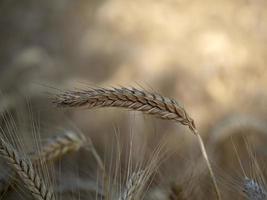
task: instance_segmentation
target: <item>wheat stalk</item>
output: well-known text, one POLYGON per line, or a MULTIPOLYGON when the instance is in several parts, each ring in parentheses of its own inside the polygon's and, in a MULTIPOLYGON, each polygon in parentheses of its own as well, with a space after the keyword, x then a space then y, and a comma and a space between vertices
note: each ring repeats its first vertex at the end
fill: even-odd
POLYGON ((55 198, 52 192, 46 186, 43 181, 34 170, 33 167, 30 162, 28 162, 24 159, 20 157, 15 149, 13 148, 0 137, 0 154, 15 171, 28 189, 36 200, 54 200, 55 198))
POLYGON ((189 127, 192 132, 196 135, 201 149, 202 154, 207 164, 208 169, 213 182, 218 200, 222 199, 220 193, 215 176, 212 169, 203 141, 201 137, 196 129, 193 119, 189 116, 184 108, 174 100, 161 95, 141 90, 134 88, 128 89, 130 88, 116 88, 110 89, 102 88, 85 90, 75 91, 67 91, 57 95, 53 99, 53 103, 60 107, 85 107, 89 108, 102 107, 113 107, 126 108, 132 110, 144 112, 144 113, 156 116, 162 119, 173 120, 189 127))

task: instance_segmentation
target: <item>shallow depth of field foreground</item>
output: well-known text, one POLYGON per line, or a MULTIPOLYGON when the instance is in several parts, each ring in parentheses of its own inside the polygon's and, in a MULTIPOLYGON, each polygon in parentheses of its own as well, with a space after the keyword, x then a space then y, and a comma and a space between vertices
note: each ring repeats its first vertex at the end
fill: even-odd
POLYGON ((142 0, 59 0, 55 1, 13 0, 0 0, 0 196, 0 200, 197 200, 267 200, 267 89, 267 2, 260 0, 168 0, 162 1, 142 0))

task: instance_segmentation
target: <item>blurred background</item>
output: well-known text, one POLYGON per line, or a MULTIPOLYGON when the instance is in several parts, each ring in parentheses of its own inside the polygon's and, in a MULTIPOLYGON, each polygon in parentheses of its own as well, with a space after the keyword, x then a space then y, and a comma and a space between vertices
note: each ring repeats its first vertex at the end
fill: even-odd
POLYGON ((79 0, 38 1, 26 0, 21 1, 3 0, 0 4, 0 21, 1 25, 0 40, 0 60, 1 80, 0 85, 2 93, 6 95, 12 92, 20 93, 26 96, 36 93, 36 84, 41 83, 66 88, 80 82, 97 85, 114 86, 120 85, 131 86, 141 85, 146 88, 152 88, 166 95, 171 95, 184 103, 197 122, 199 126, 214 120, 219 113, 237 110, 266 112, 266 92, 267 72, 266 61, 267 23, 266 2, 262 0, 210 1, 203 1, 193 0, 189 1, 179 0, 153 1, 145 0, 140 1, 114 0, 107 1, 79 0))
MULTIPOLYGON (((0 0, 0 7, 0 111, 24 113, 29 101, 33 112, 41 113, 38 119, 43 123, 47 134, 53 134, 46 129, 56 126, 65 127, 69 120, 78 128, 86 132, 97 141, 108 140, 110 132, 114 132, 114 124, 120 127, 121 132, 129 132, 134 130, 141 135, 148 131, 160 138, 168 131, 174 137, 179 137, 176 132, 190 132, 186 128, 174 126, 170 123, 162 122, 137 114, 111 110, 95 112, 77 111, 70 110, 64 111, 56 109, 47 98, 47 92, 58 93, 57 89, 70 89, 93 86, 133 86, 159 92, 166 96, 172 97, 180 101, 195 120, 197 125, 207 142, 217 142, 225 132, 234 132, 241 132, 245 134, 250 130, 258 139, 255 143, 266 141, 267 103, 267 0, 167 0, 163 1, 143 0, 60 0, 55 1, 13 0, 0 0), (62 116, 68 120, 62 120, 62 116)), ((174 143, 175 148, 180 148, 179 143, 174 143)), ((96 146, 102 146, 102 142, 97 142, 96 146)), ((227 162, 225 157, 220 162, 227 162)))

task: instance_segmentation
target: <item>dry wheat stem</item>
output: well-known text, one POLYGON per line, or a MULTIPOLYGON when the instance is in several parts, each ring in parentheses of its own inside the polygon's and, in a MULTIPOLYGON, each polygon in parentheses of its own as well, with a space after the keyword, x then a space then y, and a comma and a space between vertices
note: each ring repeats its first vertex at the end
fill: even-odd
POLYGON ((107 175, 104 163, 101 158, 94 146, 94 145, 90 139, 88 142, 89 143, 87 147, 84 148, 88 150, 92 153, 92 154, 96 162, 103 177, 103 183, 104 191, 105 191, 104 193, 107 197, 108 195, 106 194, 110 193, 108 191, 109 179, 107 175))
POLYGON ((20 157, 15 149, 14 149, 7 143, 1 138, 0 139, 0 154, 7 162, 9 164, 11 168, 13 168, 25 185, 29 190, 35 199, 40 200, 55 200, 55 198, 52 192, 48 189, 44 183, 36 173, 34 170, 32 165, 28 162, 20 157))
POLYGON ((203 141, 199 133, 198 132, 194 133, 197 135, 198 141, 200 145, 201 151, 207 165, 213 184, 214 185, 217 197, 218 200, 221 200, 221 196, 217 182, 212 168, 206 151, 203 141))
POLYGON ((206 150, 201 137, 197 131, 193 120, 187 113, 185 109, 174 100, 163 96, 158 94, 153 93, 146 91, 142 91, 138 89, 134 88, 128 89, 130 88, 115 88, 111 89, 103 88, 75 91, 67 91, 63 93, 56 95, 53 99, 53 103, 60 107, 85 107, 89 108, 102 107, 115 107, 126 108, 132 110, 144 112, 144 113, 156 116, 162 119, 173 120, 189 127, 192 132, 197 135, 201 150, 203 156, 207 164, 209 172, 213 182, 218 200, 222 199, 221 197, 214 173, 207 155, 206 150))

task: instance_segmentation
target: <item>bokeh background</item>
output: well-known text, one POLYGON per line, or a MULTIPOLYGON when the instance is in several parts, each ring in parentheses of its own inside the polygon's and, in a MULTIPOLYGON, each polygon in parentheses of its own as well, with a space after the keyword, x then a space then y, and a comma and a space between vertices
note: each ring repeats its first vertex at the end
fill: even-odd
MULTIPOLYGON (((159 92, 164 95, 172 97, 182 102, 195 121, 206 141, 212 140, 218 126, 219 131, 224 132, 225 125, 237 123, 245 134, 248 129, 261 134, 253 134, 266 140, 267 100, 267 2, 263 0, 168 0, 161 1, 143 0, 69 0, 45 1, 23 0, 0 0, 0 111, 24 113, 30 101, 32 112, 41 113, 38 119, 44 125, 45 133, 51 136, 50 127, 65 126, 71 121, 75 126, 89 134, 96 142, 100 152, 105 153, 102 147, 109 139, 110 132, 116 132, 114 125, 119 126, 120 132, 152 132, 154 140, 164 137, 165 132, 171 133, 173 137, 180 137, 175 132, 190 132, 184 128, 136 114, 112 110, 96 112, 76 111, 62 111, 55 108, 47 98, 47 92, 57 93, 60 89, 70 89, 97 86, 133 86, 159 92)), ((172 142, 176 149, 182 149, 186 143, 172 142)), ((222 162, 227 162, 228 156, 222 162)))

